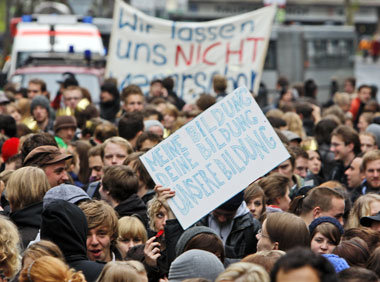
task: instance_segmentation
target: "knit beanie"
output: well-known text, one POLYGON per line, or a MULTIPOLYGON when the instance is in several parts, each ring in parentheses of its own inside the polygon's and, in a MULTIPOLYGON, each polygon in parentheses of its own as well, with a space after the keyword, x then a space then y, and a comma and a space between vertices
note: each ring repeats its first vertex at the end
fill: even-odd
POLYGON ((344 233, 344 230, 342 226, 337 219, 336 219, 332 217, 320 217, 315 219, 314 219, 309 226, 309 230, 310 234, 312 234, 315 228, 322 223, 326 222, 330 223, 334 225, 338 228, 341 235, 344 233))
POLYGON ((43 198, 43 206, 44 208, 49 204, 54 201, 59 199, 67 201, 71 203, 75 204, 79 201, 84 200, 89 200, 91 199, 86 192, 82 189, 76 186, 68 184, 61 184, 59 185, 54 187, 47 191, 44 197, 43 198))
POLYGON ((191 249, 182 254, 173 261, 170 267, 169 274, 169 282, 173 282, 182 281, 186 279, 195 278, 203 278, 211 280, 209 281, 214 281, 220 273, 224 271, 224 267, 222 263, 215 255, 210 252, 196 249, 191 249))
POLYGON ((8 139, 3 143, 3 145, 1 151, 2 159, 3 157, 4 162, 6 162, 9 158, 18 153, 19 142, 19 138, 13 137, 8 139))
POLYGON ((374 134, 378 148, 380 148, 380 126, 379 124, 375 124, 374 123, 370 124, 366 129, 366 132, 370 132, 370 133, 374 134))
POLYGON ((321 255, 328 259, 331 264, 333 265, 336 272, 337 273, 345 269, 350 268, 350 267, 344 258, 342 258, 334 254, 323 254, 321 255))
POLYGON ((54 131, 55 133, 59 131, 60 129, 65 128, 77 128, 77 123, 75 117, 71 116, 61 116, 57 117, 54 123, 54 131))
POLYGON ((161 122, 160 122, 157 120, 148 120, 144 121, 144 131, 149 131, 150 128, 154 126, 159 126, 164 132, 164 127, 161 122))
POLYGON ((34 97, 32 100, 30 108, 31 114, 33 114, 33 110, 34 110, 36 106, 40 106, 46 109, 50 115, 50 103, 48 99, 44 96, 41 95, 34 97))
POLYGON ((233 211, 237 210, 243 201, 244 197, 244 191, 241 191, 233 197, 218 207, 218 209, 221 209, 227 211, 233 211))
POLYGON ((219 237, 215 231, 208 227, 204 226, 195 226, 186 230, 181 236, 177 242, 175 250, 176 252, 176 256, 178 256, 182 254, 185 248, 189 241, 197 235, 203 233, 208 233, 217 235, 219 237))

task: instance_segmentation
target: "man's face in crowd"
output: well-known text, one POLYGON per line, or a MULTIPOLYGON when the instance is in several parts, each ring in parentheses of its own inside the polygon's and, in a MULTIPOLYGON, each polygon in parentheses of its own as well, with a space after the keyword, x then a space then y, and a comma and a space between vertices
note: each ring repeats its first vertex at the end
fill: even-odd
POLYGON ((293 174, 293 168, 290 160, 288 159, 282 163, 276 168, 272 171, 275 172, 277 172, 285 176, 290 179, 292 178, 293 174))
POLYGON ((351 82, 349 81, 345 81, 344 86, 344 92, 351 94, 355 91, 355 89, 351 82))
POLYGON ((142 95, 138 94, 130 94, 125 100, 124 109, 126 112, 130 112, 141 111, 144 109, 144 98, 142 95))
POLYGON ((102 156, 90 156, 89 159, 90 178, 90 181, 97 181, 101 179, 103 175, 103 163, 101 157, 102 156))
POLYGON ((332 203, 331 201, 332 206, 330 210, 326 211, 321 211, 318 217, 322 217, 326 216, 329 217, 333 217, 337 219, 342 225, 344 224, 343 219, 344 212, 345 208, 345 204, 344 200, 339 198, 334 197, 331 199, 332 203))
POLYGON ((362 181, 362 176, 360 171, 360 167, 362 162, 362 158, 356 157, 351 163, 349 167, 345 172, 347 179, 348 187, 352 189, 357 187, 360 186, 360 185, 362 181))
POLYGON ((64 98, 64 102, 65 106, 69 108, 74 109, 76 108, 79 102, 82 98, 82 94, 80 90, 78 89, 74 89, 70 90, 64 90, 63 94, 64 98))
POLYGON ((308 159, 302 157, 298 157, 295 161, 295 166, 294 173, 298 175, 303 178, 304 178, 307 176, 308 168, 308 159))
POLYGON ((41 86, 39 84, 29 83, 27 91, 27 95, 29 99, 33 99, 34 97, 39 95, 43 95, 43 94, 41 90, 41 86))
POLYGON ((313 268, 310 266, 306 265, 298 268, 292 269, 288 271, 285 271, 281 269, 280 270, 277 274, 275 282, 276 281, 287 282, 295 281, 306 282, 304 281, 311 282, 319 282, 321 281, 319 277, 318 271, 313 268))
POLYGON ((103 163, 104 161, 104 166, 118 165, 122 165, 127 156, 127 152, 125 147, 121 145, 114 143, 109 142, 104 149, 104 156, 103 163))
POLYGON ((331 139, 331 148, 330 150, 335 154, 334 159, 344 161, 348 155, 353 149, 353 145, 352 143, 347 145, 345 145, 344 140, 339 136, 334 135, 331 139))
POLYGON ((162 95, 162 88, 163 88, 161 83, 157 82, 153 83, 150 87, 150 93, 152 97, 161 97, 162 95))
POLYGON ((57 163, 46 166, 43 169, 48 179, 48 181, 51 187, 53 187, 61 184, 64 183, 69 180, 66 170, 65 165, 65 161, 62 161, 57 163))
POLYGON ((363 87, 358 93, 358 98, 359 98, 361 102, 366 103, 371 99, 371 88, 367 87, 363 87))
POLYGON ((110 247, 111 243, 111 239, 108 228, 104 226, 98 226, 98 227, 90 229, 88 232, 86 244, 87 246, 87 255, 90 260, 94 261, 108 262, 112 260, 110 247))
POLYGON ((114 99, 113 95, 107 91, 102 91, 100 95, 101 102, 103 102, 104 103, 113 101, 114 99))
POLYGON ((375 141, 371 136, 365 135, 360 135, 359 138, 360 138, 361 150, 364 153, 369 152, 367 151, 375 150, 377 146, 376 147, 375 141))
POLYGON ((66 127, 68 128, 63 128, 59 129, 56 135, 60 138, 67 144, 69 144, 73 138, 75 134, 75 128, 73 127, 66 127))
POLYGON ((47 109, 39 105, 37 105, 33 110, 33 116, 35 120, 39 123, 41 123, 47 120, 48 118, 49 113, 48 113, 47 109))
POLYGON ((232 221, 236 213, 236 209, 235 211, 229 211, 221 209, 216 209, 211 213, 220 225, 224 225, 232 221))
POLYGON ((378 189, 380 188, 380 159, 379 159, 377 160, 376 160, 368 162, 364 171, 364 175, 366 179, 368 184, 373 188, 378 189))

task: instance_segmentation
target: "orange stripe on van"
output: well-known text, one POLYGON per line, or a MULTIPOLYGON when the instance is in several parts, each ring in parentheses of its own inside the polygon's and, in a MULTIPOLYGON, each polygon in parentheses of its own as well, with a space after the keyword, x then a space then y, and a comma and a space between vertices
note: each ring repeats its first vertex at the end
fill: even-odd
POLYGON ((96 36, 100 37, 100 33, 98 32, 84 31, 38 31, 27 30, 29 31, 18 31, 16 35, 17 36, 44 36, 42 35, 51 36, 96 36))

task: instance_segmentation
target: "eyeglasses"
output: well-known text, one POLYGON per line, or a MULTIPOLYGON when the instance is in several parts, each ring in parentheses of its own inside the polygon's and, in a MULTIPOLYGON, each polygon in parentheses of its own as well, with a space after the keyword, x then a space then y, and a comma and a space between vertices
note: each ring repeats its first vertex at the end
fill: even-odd
POLYGON ((262 237, 270 239, 268 238, 271 238, 267 235, 265 235, 262 233, 262 229, 259 229, 258 234, 257 232, 257 236, 261 238, 262 237))
POLYGON ((30 93, 38 93, 39 91, 40 90, 36 90, 28 89, 27 92, 30 93))

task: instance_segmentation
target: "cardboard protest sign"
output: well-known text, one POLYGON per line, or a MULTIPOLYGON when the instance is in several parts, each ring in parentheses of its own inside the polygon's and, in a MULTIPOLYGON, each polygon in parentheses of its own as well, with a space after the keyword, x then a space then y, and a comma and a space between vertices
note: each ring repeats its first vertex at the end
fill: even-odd
POLYGON ((289 158, 289 154, 247 88, 240 87, 218 102, 140 157, 143 163, 155 182, 176 191, 176 196, 169 201, 170 206, 184 229, 191 225, 237 193, 244 189, 252 182, 265 174, 289 158))
POLYGON ((227 77, 232 90, 243 84, 256 93, 258 89, 265 58, 275 11, 275 6, 266 7, 252 12, 232 17, 206 22, 180 22, 165 20, 149 16, 132 7, 120 0, 115 0, 115 6, 113 27, 110 42, 106 71, 106 76, 117 78, 121 89, 131 84, 136 84, 140 86, 144 93, 148 92, 150 82, 155 79, 161 79, 170 75, 175 79, 176 94, 189 102, 198 97, 199 93, 212 93, 212 79, 215 74, 220 74, 227 77))

